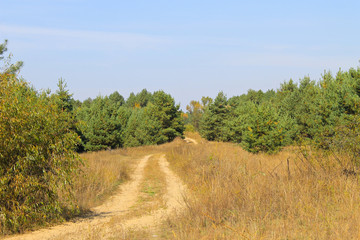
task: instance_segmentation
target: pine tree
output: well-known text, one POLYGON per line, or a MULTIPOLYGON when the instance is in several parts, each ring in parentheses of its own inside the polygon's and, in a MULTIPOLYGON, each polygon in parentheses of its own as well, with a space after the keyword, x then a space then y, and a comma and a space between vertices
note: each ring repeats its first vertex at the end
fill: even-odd
POLYGON ((1 72, 8 74, 14 74, 18 73, 22 66, 23 66, 23 62, 21 61, 16 62, 15 64, 11 64, 11 53, 8 58, 6 58, 3 56, 2 56, 8 49, 7 50, 7 45, 8 41, 6 39, 3 44, 0 44, 0 61, 4 61, 3 64, 4 65, 1 70, 1 72))
POLYGON ((93 151, 110 148, 115 148, 123 146, 123 137, 122 139, 123 131, 125 126, 121 124, 118 114, 119 109, 117 107, 116 103, 112 102, 108 97, 98 97, 91 102, 90 107, 84 106, 81 108, 77 114, 77 118, 79 119, 80 123, 80 130, 83 136, 83 142, 85 151, 93 151))
POLYGON ((227 99, 223 92, 220 92, 215 99, 213 103, 208 106, 205 111, 200 124, 200 132, 202 136, 208 140, 214 140, 218 141, 223 139, 225 129, 224 128, 224 124, 227 118, 228 118, 229 108, 230 107, 227 103, 227 99))

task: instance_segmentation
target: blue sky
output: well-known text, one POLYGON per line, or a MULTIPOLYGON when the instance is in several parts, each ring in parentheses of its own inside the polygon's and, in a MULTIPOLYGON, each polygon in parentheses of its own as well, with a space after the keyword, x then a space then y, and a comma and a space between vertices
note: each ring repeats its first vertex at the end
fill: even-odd
POLYGON ((360 1, 234 1, 226 0, 220 1, 134 0, 130 1, 54 0, 1 0, 0 40, 9 39, 8 49, 14 56, 14 60, 23 60, 25 64, 20 74, 38 89, 56 89, 57 82, 60 77, 64 78, 75 98, 82 100, 100 95, 108 95, 116 90, 125 97, 144 88, 153 91, 161 89, 171 94, 183 108, 193 99, 198 100, 203 96, 215 97, 219 91, 224 91, 229 97, 246 93, 248 89, 262 90, 277 89, 281 83, 291 78, 297 80, 305 76, 318 80, 325 69, 336 73, 340 67, 344 70, 359 66, 360 54, 360 45, 359 16, 360 1))

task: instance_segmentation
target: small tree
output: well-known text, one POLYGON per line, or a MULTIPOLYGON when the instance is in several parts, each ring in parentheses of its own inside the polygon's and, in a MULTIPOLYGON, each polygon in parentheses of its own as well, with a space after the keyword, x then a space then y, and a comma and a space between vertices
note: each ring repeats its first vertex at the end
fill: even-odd
POLYGON ((123 140, 122 136, 125 125, 122 125, 122 121, 120 121, 119 115, 119 104, 116 102, 114 102, 107 97, 104 98, 99 96, 91 102, 89 106, 84 105, 77 113, 77 118, 80 122, 79 126, 83 139, 84 149, 87 151, 95 151, 110 148, 115 148, 123 146, 123 140))
POLYGON ((285 135, 285 132, 283 127, 279 120, 279 117, 275 109, 270 106, 264 104, 258 105, 254 104, 250 104, 248 110, 246 117, 242 139, 242 146, 248 151, 256 153, 261 151, 266 152, 273 153, 278 151, 282 147, 282 143, 285 135))
POLYGON ((128 121, 125 133, 125 146, 135 146, 155 144, 160 144, 171 141, 177 137, 183 137, 184 125, 178 105, 175 105, 174 99, 168 94, 162 91, 154 92, 151 102, 145 107, 140 109, 136 108, 132 110, 132 114, 128 121))
POLYGON ((163 91, 154 92, 151 102, 147 107, 146 111, 150 119, 152 119, 160 124, 161 130, 160 137, 156 144, 159 144, 172 141, 177 137, 183 137, 183 133, 185 128, 181 115, 180 106, 175 104, 175 100, 171 96, 170 94, 167 94, 163 91))
POLYGON ((187 105, 186 109, 188 113, 190 122, 194 127, 197 130, 199 130, 200 122, 202 117, 203 111, 203 105, 198 101, 196 101, 192 100, 189 105, 187 105))
POLYGON ((223 140, 224 132, 224 123, 228 117, 229 109, 228 102, 227 104, 227 99, 223 92, 220 92, 212 104, 211 104, 206 108, 203 116, 200 123, 200 132, 202 136, 208 140, 223 140))
POLYGON ((0 78, 0 217, 0 231, 4 233, 11 232, 18 232, 31 225, 35 222, 39 224, 54 219, 60 218, 64 207, 57 196, 60 189, 70 189, 72 173, 77 170, 80 163, 79 158, 75 151, 76 146, 79 142, 78 136, 71 128, 68 112, 59 110, 58 99, 45 93, 38 93, 25 82, 16 78, 13 74, 1 73, 0 78))
POLYGON ((0 70, 5 73, 10 74, 16 74, 20 70, 23 65, 23 62, 21 61, 16 62, 15 64, 11 64, 11 53, 8 58, 6 58, 2 56, 7 50, 7 45, 8 41, 6 39, 3 44, 0 44, 0 61, 3 61, 4 59, 4 66, 0 70))
POLYGON ((57 85, 58 87, 56 94, 59 101, 59 103, 58 103, 61 110, 71 112, 73 111, 73 107, 74 101, 72 97, 72 94, 70 94, 68 88, 67 90, 67 85, 64 79, 60 78, 57 85))

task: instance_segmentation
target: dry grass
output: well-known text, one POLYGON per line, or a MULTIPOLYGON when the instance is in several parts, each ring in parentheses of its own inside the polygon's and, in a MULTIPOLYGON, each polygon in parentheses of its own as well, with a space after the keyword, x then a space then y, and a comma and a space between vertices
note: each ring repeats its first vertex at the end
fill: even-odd
MULTIPOLYGON (((175 139, 173 142, 157 146, 145 146, 105 151, 92 152, 80 154, 85 164, 81 168, 81 173, 73 177, 73 191, 76 202, 80 208, 82 213, 86 213, 90 209, 103 203, 113 192, 119 184, 129 179, 129 176, 140 159, 144 156, 149 154, 153 154, 169 150, 184 143, 181 139, 175 139)), ((66 196, 64 194, 64 204, 67 204, 66 196)), ((72 215, 66 216, 67 212, 64 217, 69 218, 73 217, 72 215)), ((60 198, 61 200, 62 192, 59 192, 60 198)))
POLYGON ((125 152, 120 150, 114 151, 103 151, 87 153, 82 154, 81 157, 84 161, 84 165, 81 170, 82 170, 81 174, 74 179, 74 196, 80 208, 85 209, 89 209, 102 203, 111 193, 117 185, 124 181, 128 180, 130 172, 131 171, 136 160, 125 152))
POLYGON ((144 170, 144 180, 140 186, 140 193, 138 201, 132 208, 132 214, 137 217, 146 214, 150 214, 151 212, 160 208, 165 208, 166 206, 163 197, 166 191, 166 182, 164 173, 160 170, 159 163, 159 154, 158 154, 151 157, 148 161, 147 165, 144 170))
MULTIPOLYGON (((167 207, 163 197, 166 191, 166 183, 165 174, 160 170, 159 163, 160 154, 154 154, 148 161, 144 169, 143 179, 139 187, 140 192, 138 196, 138 199, 125 215, 116 216, 112 217, 110 221, 95 227, 95 231, 92 227, 85 231, 84 238, 87 239, 159 239, 159 237, 156 233, 155 229, 151 228, 135 229, 124 229, 121 224, 127 220, 151 214, 155 211, 167 207)), ((146 150, 146 153, 152 152, 153 148, 146 150)), ((159 146, 155 148, 164 148, 164 146, 159 146)))
MULTIPOLYGON (((132 148, 107 152, 91 153, 82 156, 88 160, 88 168, 84 170, 84 177, 78 181, 82 187, 78 199, 84 199, 82 206, 90 207, 99 204, 99 200, 87 204, 87 199, 101 199, 98 195, 106 197, 116 183, 125 180, 136 160, 147 154, 165 152, 173 170, 180 176, 187 185, 190 192, 186 200, 187 204, 186 211, 176 216, 171 217, 161 226, 163 231, 155 238, 152 231, 144 229, 131 232, 119 231, 113 235, 114 239, 269 239, 358 239, 360 222, 360 176, 352 174, 344 174, 344 168, 349 162, 347 158, 337 159, 307 148, 288 148, 275 155, 257 154, 250 154, 235 144, 207 142, 194 133, 189 137, 197 140, 199 145, 187 144, 178 139, 171 143, 158 146, 149 146, 138 148, 132 148), (99 181, 104 181, 104 187, 99 187, 99 181)), ((163 175, 158 172, 157 157, 150 158, 145 170, 144 181, 141 186, 142 198, 133 209, 130 217, 145 214, 163 205, 161 197, 165 188, 163 175)), ((117 229, 119 221, 116 221, 105 227, 117 229)), ((88 239, 97 239, 96 235, 89 235, 88 239)))
POLYGON ((187 211, 175 218, 170 219, 164 227, 169 228, 168 233, 178 239, 355 239, 359 238, 360 210, 360 185, 358 176, 347 176, 343 174, 341 165, 334 159, 303 149, 297 152, 289 148, 275 155, 251 154, 246 152, 236 145, 227 143, 208 143, 204 141, 198 145, 178 145, 168 152, 167 157, 172 167, 187 184, 192 196, 187 199, 187 211))
POLYGON ((159 151, 163 151, 182 144, 182 140, 177 139, 171 143, 158 146, 148 146, 120 149, 109 151, 104 151, 92 152, 81 154, 81 158, 84 160, 84 165, 81 170, 81 175, 74 177, 74 195, 79 207, 86 210, 101 204, 116 188, 116 186, 124 181, 128 180, 130 174, 138 162, 143 156, 153 153, 158 153, 159 151))
POLYGON ((200 136, 197 132, 185 132, 186 137, 188 137, 197 141, 197 143, 205 143, 208 141, 206 140, 200 136))

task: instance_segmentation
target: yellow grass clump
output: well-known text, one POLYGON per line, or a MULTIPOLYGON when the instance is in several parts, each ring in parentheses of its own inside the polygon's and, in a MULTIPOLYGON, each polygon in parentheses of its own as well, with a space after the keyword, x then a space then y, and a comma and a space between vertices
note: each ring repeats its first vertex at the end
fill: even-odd
POLYGON ((74 188, 74 196, 80 208, 85 209, 89 209, 98 205, 114 190, 117 185, 124 181, 128 180, 130 172, 132 169, 134 163, 134 159, 127 155, 124 151, 118 150, 106 151, 92 152, 81 154, 84 164, 79 175, 75 177, 73 186, 74 188))

